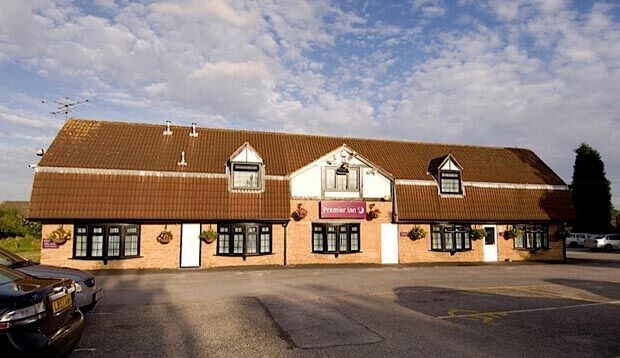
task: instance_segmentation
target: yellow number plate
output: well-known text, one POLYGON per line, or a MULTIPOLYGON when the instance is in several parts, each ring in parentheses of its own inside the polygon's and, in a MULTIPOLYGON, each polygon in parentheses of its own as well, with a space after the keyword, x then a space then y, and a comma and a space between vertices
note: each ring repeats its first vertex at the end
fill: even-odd
POLYGON ((52 302, 53 313, 56 313, 64 310, 68 308, 72 305, 72 299, 70 294, 66 295, 53 301, 52 302))

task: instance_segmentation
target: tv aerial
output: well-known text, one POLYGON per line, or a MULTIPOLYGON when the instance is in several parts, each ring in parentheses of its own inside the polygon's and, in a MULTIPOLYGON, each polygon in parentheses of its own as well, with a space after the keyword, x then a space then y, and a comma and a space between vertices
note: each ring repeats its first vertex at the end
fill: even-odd
POLYGON ((58 101, 54 101, 42 100, 42 103, 53 103, 57 106, 57 110, 50 112, 50 114, 56 116, 56 115, 64 113, 65 117, 65 121, 68 117, 68 114, 74 111, 77 111, 78 106, 85 103, 87 103, 90 101, 88 99, 82 100, 74 100, 67 96, 58 101))

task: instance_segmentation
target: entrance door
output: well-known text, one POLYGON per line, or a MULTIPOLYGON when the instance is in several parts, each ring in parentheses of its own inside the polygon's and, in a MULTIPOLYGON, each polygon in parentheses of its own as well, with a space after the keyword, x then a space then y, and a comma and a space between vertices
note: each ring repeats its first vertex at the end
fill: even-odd
POLYGON ((498 252, 497 243, 496 226, 486 225, 485 224, 484 229, 486 232, 484 246, 484 262, 498 262, 498 252))
POLYGON ((199 224, 182 224, 181 237, 181 253, 180 266, 181 268, 200 267, 200 259, 201 243, 199 238, 201 225, 199 224))
POLYGON ((393 224, 381 224, 381 254, 382 264, 398 264, 398 226, 393 224))

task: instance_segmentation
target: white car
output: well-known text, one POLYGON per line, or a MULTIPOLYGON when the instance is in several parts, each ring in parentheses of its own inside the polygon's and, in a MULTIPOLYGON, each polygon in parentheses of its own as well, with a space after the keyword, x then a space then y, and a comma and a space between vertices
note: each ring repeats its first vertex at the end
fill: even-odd
POLYGON ((583 247, 585 244, 586 239, 590 238, 590 237, 594 236, 593 234, 583 233, 572 233, 566 238, 565 243, 566 246, 571 248, 576 247, 583 247))
POLYGON ((8 267, 26 274, 40 278, 66 278, 75 281, 76 285, 75 302, 82 312, 90 311, 103 296, 103 291, 100 285, 96 282, 94 277, 91 273, 71 268, 60 267, 44 265, 39 265, 8 250, 0 248, 0 265, 8 267))
POLYGON ((611 251, 615 249, 620 249, 620 234, 606 234, 604 235, 597 235, 590 238, 586 239, 584 246, 593 250, 598 249, 603 249, 606 251, 611 251))

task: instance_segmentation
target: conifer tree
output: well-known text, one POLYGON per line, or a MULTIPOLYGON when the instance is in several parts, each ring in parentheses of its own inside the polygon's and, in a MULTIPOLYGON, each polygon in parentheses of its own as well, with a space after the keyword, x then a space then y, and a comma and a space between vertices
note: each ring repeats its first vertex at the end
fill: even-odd
POLYGON ((572 195, 576 216, 575 231, 591 233, 604 233, 610 231, 611 209, 612 209, 610 184, 605 175, 604 164, 599 153, 593 148, 587 144, 583 143, 575 150, 576 155, 572 183, 572 195))

